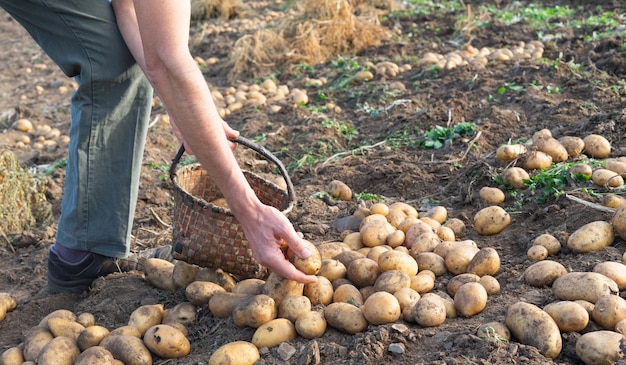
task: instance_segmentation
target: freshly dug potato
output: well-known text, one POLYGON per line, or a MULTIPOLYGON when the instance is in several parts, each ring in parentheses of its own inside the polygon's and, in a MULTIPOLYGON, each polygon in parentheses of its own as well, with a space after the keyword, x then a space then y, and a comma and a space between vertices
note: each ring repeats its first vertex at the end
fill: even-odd
POLYGON ((591 176, 591 179, 596 185, 604 187, 615 188, 620 187, 624 185, 624 181, 623 177, 619 174, 607 169, 603 168, 599 168, 594 170, 591 176))
POLYGON ((327 187, 327 191, 331 194, 331 196, 337 199, 345 201, 350 201, 352 198, 352 191, 348 185, 341 181, 337 180, 334 180, 329 183, 327 187))
POLYGON ((304 284, 293 280, 284 278, 275 272, 271 272, 265 282, 262 293, 272 298, 275 302, 276 306, 280 306, 283 299, 288 295, 302 295, 303 293, 304 284))
POLYGON ((552 162, 557 163, 566 161, 569 157, 567 150, 558 140, 552 137, 548 137, 546 138, 539 138, 533 141, 533 145, 540 151, 550 156, 552 162))
POLYGON ((290 262, 299 270, 309 275, 316 275, 320 270, 322 261, 321 256, 319 252, 314 244, 307 240, 302 240, 309 249, 311 254, 308 258, 304 259, 299 257, 289 248, 287 251, 287 256, 290 262))
POLYGON ((358 251, 362 253, 366 256, 366 257, 375 261, 376 262, 378 262, 379 258, 382 253, 387 252, 392 250, 389 246, 385 245, 381 245, 383 246, 378 246, 358 251), (364 251, 367 250, 367 252, 364 251))
POLYGON ((444 223, 444 227, 448 227, 452 229, 454 233, 456 238, 463 238, 465 235, 466 231, 466 227, 465 223, 461 220, 457 218, 450 218, 444 223))
POLYGON ((528 258, 533 261, 540 261, 545 260, 548 256, 548 249, 543 246, 535 245, 533 246, 532 246, 528 249, 527 254, 528 258))
POLYGON ((443 206, 436 206, 432 207, 419 217, 424 218, 429 218, 433 219, 440 224, 442 224, 446 221, 448 214, 447 209, 443 206))
POLYGON ((567 272, 566 268, 558 262, 551 260, 544 260, 535 263, 526 268, 524 275, 525 282, 529 285, 537 287, 551 286, 555 280, 561 276, 566 274, 567 272))
POLYGON ((197 265, 190 264, 182 260, 178 260, 175 264, 172 273, 174 284, 177 288, 184 288, 195 280, 195 278, 200 269, 197 265))
POLYGON ((175 264, 166 260, 158 258, 148 258, 144 263, 144 271, 146 280, 155 287, 166 290, 173 290, 177 289, 173 275, 175 264))
POLYGON ((508 307, 505 322, 513 338, 524 344, 536 347, 543 355, 554 360, 559 355, 562 349, 562 341, 561 334, 557 325, 550 315, 538 307, 532 304, 524 302, 518 302, 508 307))
POLYGON ((76 342, 80 350, 80 351, 84 351, 88 348, 98 346, 104 337, 109 334, 110 331, 106 328, 102 326, 95 325, 85 328, 78 336, 76 342))
POLYGON ((153 326, 161 323, 164 315, 164 311, 163 304, 151 304, 149 305, 143 305, 134 310, 131 314, 129 318, 128 325, 136 327, 140 332, 142 337, 148 329, 153 326))
POLYGON ((621 334, 611 331, 603 330, 584 333, 576 342, 576 353, 581 360, 587 365, 598 365, 613 364, 619 362, 624 356, 624 348, 626 348, 626 338, 621 334))
POLYGON ((47 325, 54 337, 65 336, 70 338, 75 341, 76 341, 81 331, 85 329, 82 325, 74 321, 69 321, 65 319, 61 318, 49 318, 47 325))
POLYGON ((91 313, 85 312, 78 314, 76 321, 84 327, 87 327, 94 326, 96 321, 95 316, 91 313))
POLYGON ((21 365, 25 361, 23 355, 22 349, 19 347, 11 347, 4 351, 0 356, 0 364, 5 365, 21 365))
POLYGON ((332 282, 337 279, 346 277, 347 269, 345 265, 339 261, 334 259, 326 259, 322 261, 320 270, 319 275, 327 278, 332 282))
POLYGON ((190 343, 183 333, 175 328, 165 324, 159 324, 149 328, 144 335, 143 340, 146 347, 153 353, 162 358, 170 359, 183 357, 189 354, 190 350, 190 343))
POLYGON ((327 306, 324 311, 324 316, 329 326, 339 331, 349 334, 355 334, 366 330, 368 326, 368 322, 361 309, 351 304, 343 302, 335 302, 337 303, 332 303, 327 306))
POLYGON ((535 170, 541 170, 549 168, 552 165, 553 161, 551 156, 544 152, 535 150, 530 152, 524 156, 524 160, 523 164, 524 168, 528 171, 535 170))
POLYGON ((202 306, 208 304, 208 303, 213 295, 218 292, 225 292, 226 290, 221 286, 213 282, 209 281, 194 281, 187 285, 185 289, 185 296, 189 302, 196 306, 202 306))
POLYGON ((137 327, 130 325, 123 325, 112 330, 102 340, 99 345, 104 347, 103 343, 112 337, 121 335, 125 335, 134 337, 141 338, 141 333, 137 327))
POLYGON ((103 347, 99 346, 93 346, 83 351, 77 358, 74 365, 115 365, 113 355, 107 350, 103 347))
POLYGON ((80 354, 80 351, 74 340, 65 336, 59 336, 51 340, 43 347, 38 355, 37 360, 37 365, 73 365, 80 354))
POLYGON ((398 290, 402 288, 410 287, 411 281, 411 277, 404 272, 400 270, 389 270, 381 273, 374 283, 374 290, 378 292, 383 291, 393 294, 398 290))
POLYGON ((25 336, 24 347, 23 352, 25 361, 36 361, 39 354, 42 348, 50 341, 54 338, 54 337, 48 328, 41 325, 30 328, 25 336))
POLYGON ((616 282, 620 291, 626 289, 626 265, 622 263, 618 262, 610 261, 605 261, 595 265, 592 271, 602 274, 608 277, 616 282))
POLYGON ((454 301, 455 307, 458 313, 466 317, 469 317, 477 314, 483 311, 486 306, 488 298, 487 292, 484 286, 477 282, 469 282, 459 287, 454 296, 454 301))
POLYGON ((452 297, 454 297, 459 288, 463 285, 467 283, 474 282, 479 282, 481 278, 477 275, 472 273, 464 273, 455 276, 449 280, 446 288, 448 294, 452 297))
POLYGON ((356 231, 358 232, 353 232, 346 234, 343 238, 342 242, 349 247, 349 249, 353 250, 357 250, 365 246, 362 244, 360 232, 356 231))
POLYGON ((333 294, 334 289, 332 283, 326 278, 322 276, 319 276, 316 282, 305 284, 303 291, 303 295, 309 298, 313 306, 321 304, 326 305, 330 304, 332 302, 333 294))
POLYGON ((619 333, 626 336, 626 319, 619 321, 615 326, 615 332, 619 333))
POLYGON ((565 136, 558 139, 558 140, 567 152, 568 156, 574 158, 579 157, 584 149, 585 145, 584 141, 580 137, 572 136, 565 136))
POLYGON ((593 171, 592 167, 590 165, 583 163, 578 163, 571 167, 569 171, 570 175, 574 177, 578 175, 584 176, 588 178, 591 178, 593 171))
POLYGON ((444 323, 446 318, 446 307, 443 299, 435 293, 426 293, 420 297, 420 298, 415 304, 412 311, 413 315, 412 316, 417 324, 426 327, 435 327, 444 323))
POLYGON ((404 273, 409 276, 415 275, 418 271, 418 267, 417 263, 413 257, 408 254, 395 250, 389 250, 391 251, 384 252, 379 255, 377 262, 381 272, 385 272, 391 270, 398 270, 404 273))
POLYGON ((432 272, 437 276, 441 276, 448 272, 445 263, 445 259, 439 255, 433 252, 423 252, 414 257, 418 265, 419 271, 428 270, 432 272))
POLYGON ((485 289, 488 295, 489 296, 493 295, 499 292, 501 288, 500 285, 499 281, 494 277, 490 275, 485 275, 480 278, 479 282, 485 289))
POLYGON ((607 207, 616 209, 617 208, 621 205, 625 203, 626 203, 626 198, 622 197, 621 195, 613 194, 607 194, 602 197, 601 201, 603 205, 607 207))
POLYGON ((363 225, 360 229, 360 234, 361 242, 365 245, 363 246, 372 247, 383 245, 386 244, 388 236, 392 234, 396 231, 396 228, 385 220, 384 221, 375 219, 370 221, 363 225))
POLYGON ((226 272, 219 268, 214 270, 207 268, 202 268, 196 276, 195 281, 209 281, 219 285, 229 292, 233 290, 236 283, 235 279, 231 274, 226 272), (206 276, 202 274, 205 272, 206 276))
POLYGON ((59 309, 50 313, 40 320, 39 325, 40 326, 47 328, 47 323, 50 318, 61 318, 70 321, 76 321, 77 317, 75 313, 69 310, 65 309, 59 309))
POLYGON ((450 250, 445 257, 445 264, 448 271, 454 275, 458 275, 464 273, 466 273, 471 262, 475 256, 480 250, 476 247, 469 245, 461 244, 463 245, 458 245, 450 250))
POLYGON ((576 253, 587 253, 601 250, 609 246, 613 243, 615 236, 612 224, 605 221, 595 221, 586 224, 580 227, 569 236, 567 240, 567 247, 572 251, 576 253))
POLYGON ((357 287, 351 284, 342 284, 336 288, 333 294, 333 302, 343 302, 350 303, 357 306, 361 306, 364 302, 363 296, 357 287))
POLYGON ((563 275, 556 279, 552 285, 553 292, 556 297, 562 300, 585 300, 595 304, 598 299, 605 295, 614 295, 618 293, 619 289, 615 281, 601 274, 593 272, 571 272, 563 275))
POLYGON ((498 252, 494 248, 486 247, 481 249, 474 255, 467 268, 467 272, 475 274, 479 276, 490 275, 495 275, 499 271, 500 267, 500 258, 498 252))
POLYGON ((273 319, 275 319, 277 315, 277 309, 275 300, 271 297, 264 294, 260 294, 247 299, 237 304, 233 309, 232 314, 233 320, 237 326, 244 327, 257 328, 273 319))
POLYGON ((361 308, 365 317, 369 323, 377 325, 396 322, 400 318, 401 310, 398 300, 389 292, 382 291, 380 292, 376 292, 369 296, 361 308))
POLYGON ((397 291, 394 294, 399 303, 402 310, 404 311, 405 307, 409 306, 412 302, 413 303, 420 299, 420 294, 416 291, 411 288, 402 288, 397 291))
POLYGON ((431 292, 435 285, 435 279, 432 275, 421 274, 426 271, 423 271, 418 274, 410 277, 410 284, 409 288, 415 291, 420 294, 431 292))
POLYGON ((245 341, 234 341, 226 344, 218 348, 209 358, 208 365, 254 365, 260 358, 260 354, 257 347, 252 343, 245 341))
POLYGON ((317 311, 309 311, 304 313, 297 318, 295 322, 295 327, 297 334, 304 338, 311 339, 322 337, 326 331, 327 325, 326 319, 324 317, 324 313, 317 311))
POLYGON ((375 282, 381 272, 377 262, 371 259, 367 258, 361 258, 353 261, 349 264, 347 273, 347 277, 357 288, 361 288, 367 286, 372 286, 375 282))
POLYGON ((613 227, 615 233, 622 239, 626 240, 626 203, 617 207, 616 210, 611 219, 611 223, 613 227))
POLYGON ((262 293, 263 287, 265 285, 265 281, 261 279, 253 278, 248 278, 250 279, 245 279, 237 282, 233 288, 232 292, 242 294, 251 294, 256 295, 262 293))
POLYGON ((618 322, 626 318, 626 300, 617 295, 603 295, 595 303, 591 316, 594 322, 596 323, 606 330, 615 330, 615 327, 618 322))
POLYGON ((519 144, 510 144, 504 145, 498 147, 496 151, 496 158, 501 161, 506 162, 514 160, 518 158, 527 152, 526 146, 519 144))
POLYGON ((428 217, 420 217, 419 219, 423 222, 430 226, 433 231, 437 231, 437 230, 441 225, 438 221, 432 218, 428 217))
POLYGON ((166 324, 180 323, 186 325, 195 325, 197 320, 197 309, 195 305, 189 302, 181 302, 173 307, 164 311, 164 315, 161 323, 166 324))
MULTIPOLYGON (((408 249, 412 249, 420 240, 424 240, 424 238, 420 238, 421 235, 427 232, 431 233, 435 233, 432 227, 428 224, 422 220, 417 219, 410 225, 406 231, 405 236, 405 240, 404 244, 408 249)), ((416 248, 422 252, 427 249, 416 248)), ((426 236, 429 237, 439 237, 435 235, 436 236, 426 236)))
POLYGON ((436 233, 438 237, 442 240, 455 241, 456 237, 452 228, 447 227, 443 225, 437 229, 436 233))
POLYGON ((405 212, 398 209, 388 210, 388 212, 387 213, 381 212, 376 212, 371 209, 370 210, 371 214, 379 214, 385 216, 388 223, 390 223, 393 227, 398 228, 402 225, 402 224, 408 217, 405 212))
POLYGON ((9 294, 7 293, 0 293, 0 321, 2 321, 6 316, 6 314, 16 308, 17 304, 16 300, 9 294))
POLYGON ((432 252, 436 246, 442 242, 442 240, 437 233, 431 230, 426 230, 416 235, 411 235, 411 240, 406 242, 405 243, 409 249, 410 255, 414 257, 421 253, 426 252, 432 252))
POLYGON ((285 318, 276 318, 258 327, 254 333, 251 342, 259 348, 264 347, 272 348, 283 342, 289 341, 293 339, 297 336, 295 325, 289 320, 285 318))
POLYGON ((530 176, 526 170, 520 167, 510 167, 502 172, 502 178, 506 183, 510 185, 515 189, 525 189, 527 186, 525 180, 530 179, 530 176))
POLYGON ((548 304, 542 309, 551 316, 559 328, 560 332, 579 332, 586 328, 589 322, 589 314, 583 306, 573 301, 559 301, 548 304))
POLYGON ((561 243, 557 238, 550 234, 545 233, 536 237, 532 242, 533 245, 537 245, 545 247, 549 256, 558 254, 561 248, 561 243))
POLYGON ((287 319, 294 323, 298 317, 304 313, 310 312, 312 307, 311 300, 307 296, 301 295, 291 295, 284 298, 281 304, 278 309, 278 317, 287 319))
POLYGON ((208 303, 209 309, 212 315, 218 318, 226 318, 231 316, 235 306, 240 303, 246 301, 255 296, 254 294, 236 293, 229 292, 223 291, 225 292, 216 292, 211 298, 208 303))
POLYGON ((497 204, 501 203, 505 201, 505 194, 501 189, 493 187, 489 187, 485 186, 480 189, 479 194, 479 198, 486 202, 490 204, 497 204))
POLYGON ((611 144, 607 139, 600 135, 594 134, 590 134, 583 138, 583 141, 585 145, 584 153, 591 157, 598 159, 603 159, 609 156, 611 149, 611 144))
POLYGON ((389 205, 389 209, 392 210, 396 209, 401 211, 405 213, 407 217, 418 217, 418 211, 411 205, 407 203, 403 202, 395 202, 389 205))
POLYGON ((605 168, 618 174, 622 177, 626 177, 626 162, 621 160, 615 159, 606 159, 605 162, 605 168))
POLYGON ((499 341, 508 341, 512 338, 509 330, 505 324, 501 322, 493 321, 484 324, 479 327, 476 334, 478 337, 486 339, 493 339, 499 341))
POLYGON ((478 234, 483 235, 494 235, 499 233, 510 224, 510 215, 502 208, 498 206, 490 206, 480 210, 474 217, 474 227, 478 234))

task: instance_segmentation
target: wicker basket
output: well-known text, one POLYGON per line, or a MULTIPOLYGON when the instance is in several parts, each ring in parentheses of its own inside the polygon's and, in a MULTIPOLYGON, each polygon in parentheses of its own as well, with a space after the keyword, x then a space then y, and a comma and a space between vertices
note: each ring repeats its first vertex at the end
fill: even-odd
MULTIPOLYGON (((240 279, 266 277, 268 270, 257 262, 253 257, 241 226, 229 209, 210 203, 222 195, 205 171, 197 164, 188 165, 177 169, 177 165, 184 151, 182 145, 170 167, 170 176, 174 185, 173 234, 174 258, 204 267, 220 268, 240 279)), ((285 215, 289 213, 295 204, 295 196, 293 186, 284 166, 277 158, 264 148, 242 137, 231 140, 254 150, 268 160, 277 165, 287 184, 287 192, 275 184, 249 171, 243 171, 249 183, 261 201, 282 211, 285 215)))

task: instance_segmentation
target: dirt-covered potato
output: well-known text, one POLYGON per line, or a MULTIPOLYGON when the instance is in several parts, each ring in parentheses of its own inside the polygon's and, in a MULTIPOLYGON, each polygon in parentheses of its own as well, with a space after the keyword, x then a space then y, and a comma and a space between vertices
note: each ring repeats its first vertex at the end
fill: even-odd
POLYGON ((376 292, 369 296, 361 308, 366 319, 369 323, 377 325, 396 322, 400 318, 401 310, 398 300, 391 293, 383 291, 376 292))
POLYGON ((446 208, 443 206, 433 206, 425 212, 419 216, 422 218, 429 218, 433 219, 440 224, 442 224, 446 221, 448 216, 448 212, 446 208))
POLYGON ((593 173, 593 169, 590 165, 583 163, 578 163, 571 167, 569 171, 570 175, 574 177, 581 176, 583 176, 590 179, 593 173))
POLYGON ((512 338, 509 330, 505 324, 501 322, 493 321, 481 325, 477 330, 476 335, 481 338, 486 339, 493 339, 497 341, 501 341, 503 340, 508 341, 512 338))
POLYGON ((424 273, 428 271, 421 271, 418 275, 410 276, 410 284, 409 288, 410 288, 417 292, 421 294, 431 292, 435 285, 435 277, 424 273))
POLYGON ((195 325, 197 320, 197 307, 193 304, 189 302, 182 302, 177 304, 173 307, 164 311, 163 319, 161 323, 166 324, 180 323, 186 325, 195 325))
POLYGON ((330 304, 332 302, 333 294, 334 289, 332 283, 326 278, 320 275, 315 282, 306 284, 304 284, 303 295, 309 298, 313 306, 321 304, 326 305, 330 304))
POLYGON ((544 261, 539 261, 527 267, 524 273, 524 279, 527 284, 536 287, 551 286, 556 279, 567 273, 567 269, 560 263, 552 260, 542 260, 544 261))
POLYGON ((144 344, 151 352, 162 358, 170 359, 183 357, 189 354, 190 350, 190 343, 189 341, 182 332, 175 328, 165 324, 159 324, 149 328, 143 337, 144 344))
POLYGON ((298 335, 307 339, 312 339, 322 337, 326 331, 327 325, 326 319, 324 317, 324 313, 319 311, 309 311, 302 314, 296 319, 295 324, 295 328, 298 335))
POLYGON ((361 241, 365 246, 369 247, 373 247, 382 245, 386 244, 388 236, 392 234, 396 231, 395 227, 385 220, 380 220, 374 219, 364 224, 360 229, 360 237, 361 241))
POLYGON ((287 251, 287 256, 290 262, 299 270, 309 275, 316 275, 320 270, 322 261, 321 256, 319 252, 314 244, 307 240, 302 240, 309 249, 311 253, 311 255, 305 259, 299 257, 289 248, 287 251))
POLYGON ((454 247, 446 254, 445 259, 445 264, 448 271, 454 275, 458 275, 466 272, 471 262, 480 249, 471 245, 463 244, 459 244, 454 247))
POLYGON ((594 134, 590 134, 583 138, 584 146, 584 153, 593 158, 602 159, 608 157, 611 151, 611 145, 609 141, 604 137, 600 135, 594 134))
POLYGON ((77 317, 75 313, 69 310, 65 309, 59 309, 50 313, 40 320, 39 325, 44 327, 48 329, 47 324, 49 319, 52 318, 61 318, 70 321, 76 321, 77 317))
POLYGON ((562 348, 562 340, 560 331, 557 325, 550 315, 538 307, 532 304, 524 302, 518 302, 509 306, 506 313, 505 322, 513 338, 518 340, 520 343, 536 347, 543 355, 554 360, 561 352, 562 348))
POLYGON ((311 311, 312 306, 311 301, 307 296, 303 295, 291 295, 284 298, 278 309, 278 317, 287 319, 294 323, 298 317, 304 313, 311 311))
POLYGON ((411 281, 410 276, 403 271, 399 270, 388 270, 381 273, 376 280, 374 284, 374 290, 378 292, 381 291, 385 291, 392 294, 398 290, 402 288, 410 287, 411 281))
POLYGON ((499 233, 509 225, 510 221, 510 215, 502 207, 496 206, 490 206, 480 210, 474 217, 474 227, 477 233, 481 235, 494 235, 499 233))
POLYGON ((335 290, 333 294, 333 302, 342 302, 351 303, 355 305, 360 306, 365 302, 363 296, 357 287, 349 283, 345 283, 338 286, 335 290))
POLYGON ((533 145, 540 151, 550 156, 552 162, 557 163, 566 161, 568 159, 569 155, 566 148, 556 139, 552 137, 545 138, 539 138, 533 141, 533 145))
MULTIPOLYGON (((342 242, 349 247, 349 249, 353 250, 357 250, 365 246, 362 244, 360 232, 356 231, 358 232, 351 232, 347 234, 343 238, 342 242)), ((320 255, 321 257, 321 252, 320 255)))
POLYGON ((276 306, 280 306, 281 303, 284 297, 288 295, 302 295, 303 293, 304 284, 293 280, 284 278, 274 272, 271 271, 265 282, 262 293, 272 298, 275 302, 276 306))
POLYGON ((92 313, 86 312, 82 312, 84 313, 81 313, 77 316, 76 321, 84 327, 87 327, 94 326, 96 321, 95 317, 92 313))
POLYGON ((221 346, 209 357, 208 365, 254 365, 260 358, 260 354, 258 348, 250 342, 244 341, 234 341, 221 346))
POLYGON ((7 365, 21 365, 25 361, 23 355, 22 349, 18 346, 9 348, 3 352, 0 356, 0 364, 7 365))
POLYGON ((261 294, 264 286, 265 285, 265 281, 261 279, 253 278, 248 278, 250 279, 245 279, 237 282, 233 288, 232 292, 242 294, 252 294, 254 295, 261 294))
POLYGON ((65 336, 59 336, 48 342, 41 350, 37 357, 37 365, 73 365, 80 354, 80 350, 73 339, 65 336))
POLYGON ((611 223, 613 227, 615 233, 622 239, 626 240, 626 203, 617 207, 611 219, 611 223))
POLYGON ((569 236, 567 240, 567 247, 572 251, 576 253, 586 253, 599 251, 609 246, 613 243, 615 236, 612 224, 605 221, 593 221, 580 227, 569 236))
POLYGON ((283 342, 289 341, 293 339, 297 336, 295 325, 289 320, 285 318, 276 318, 258 327, 254 333, 251 342, 259 348, 264 347, 272 348, 283 342))
POLYGON ((486 306, 488 298, 488 294, 484 286, 477 282, 470 282, 460 286, 454 296, 454 302, 457 313, 463 316, 468 317, 475 315, 483 311, 486 306))
POLYGON ((496 158, 501 161, 506 162, 514 160, 518 158, 527 152, 526 146, 521 144, 509 144, 500 146, 496 150, 496 158))
POLYGON ((545 247, 549 256, 559 254, 561 247, 561 243, 557 238, 547 232, 536 237, 532 242, 533 245, 537 245, 545 247))
POLYGON ((322 261, 320 270, 319 275, 327 278, 332 282, 337 279, 346 277, 347 269, 345 265, 339 261, 334 259, 326 259, 322 261))
POLYGON ((396 209, 401 211, 405 213, 407 217, 418 217, 418 212, 415 207, 407 203, 403 202, 395 202, 389 205, 389 209, 392 210, 396 209))
POLYGON ((255 296, 254 294, 236 293, 229 292, 223 291, 225 292, 217 292, 213 295, 209 301, 208 306, 210 311, 212 315, 218 318, 226 318, 232 315, 233 310, 236 305, 242 302, 246 301, 255 296))
POLYGON ((0 293, 0 321, 2 321, 6 316, 6 314, 16 308, 17 304, 16 300, 9 294, 7 293, 0 293))
POLYGON ((412 311, 412 316, 417 324, 426 327, 435 327, 444 323, 446 318, 446 307, 443 299, 439 295, 432 293, 426 293, 420 297, 420 298, 415 304, 412 311))
POLYGON ((417 235, 411 235, 411 238, 410 242, 405 240, 406 247, 408 247, 411 256, 415 257, 419 254, 425 252, 432 252, 437 245, 441 243, 442 240, 437 233, 431 230, 426 230, 417 235))
POLYGON ((64 336, 68 337, 75 341, 76 341, 81 331, 82 331, 86 328, 77 322, 67 320, 62 318, 58 318, 54 317, 49 319, 47 323, 48 327, 50 331, 55 337, 64 336))
POLYGON ((36 361, 39 354, 42 348, 50 341, 54 338, 54 337, 48 328, 41 325, 35 326, 28 330, 25 336, 23 353, 25 361, 36 361))
POLYGON ((495 275, 499 271, 500 267, 500 258, 498 252, 494 248, 486 247, 481 249, 474 255, 467 268, 467 272, 475 274, 479 276, 490 275, 495 275))
POLYGON ((587 365, 601 365, 618 363, 624 356, 624 348, 626 348, 626 337, 619 333, 606 330, 600 330, 586 333, 579 337, 576 343, 576 353, 581 360, 587 365))
POLYGON ((606 330, 614 330, 617 323, 622 320, 626 319, 626 300, 617 295, 602 295, 595 303, 591 316, 592 320, 606 330))
POLYGON ((420 298, 420 294, 412 288, 402 288, 394 293, 394 295, 398 301, 402 310, 404 311, 405 307, 409 306, 412 303, 416 302, 420 298))
POLYGON ((103 347, 99 346, 93 346, 83 351, 77 358, 74 365, 115 365, 113 355, 107 350, 103 347))
POLYGON ((409 276, 415 275, 418 271, 418 267, 417 263, 414 258, 407 254, 403 252, 395 250, 389 250, 391 251, 384 252, 379 255, 377 262, 381 272, 392 270, 398 270, 404 273, 409 276))
POLYGON ((158 258, 147 258, 144 263, 144 271, 146 280, 155 287, 166 290, 173 290, 177 289, 173 275, 175 264, 166 260, 158 258))
POLYGON ((347 277, 357 288, 361 288, 367 286, 372 286, 375 282, 381 272, 377 262, 371 259, 367 258, 361 258, 353 261, 349 264, 347 273, 347 277))
POLYGON ((622 263, 613 261, 604 261, 606 262, 601 262, 595 265, 592 271, 602 274, 606 276, 615 281, 620 291, 626 289, 626 265, 622 263))
POLYGON ((419 271, 428 270, 432 272, 437 276, 444 275, 447 271, 445 264, 445 259, 439 255, 433 252, 424 252, 417 255, 415 259, 418 265, 419 271))
POLYGON ((490 275, 485 275, 480 278, 479 282, 485 289, 488 295, 489 296, 493 295, 499 292, 501 288, 499 281, 494 277, 490 275))
POLYGON ((559 328, 560 331, 565 332, 579 332, 586 328, 589 322, 590 315, 583 306, 573 301, 559 301, 548 304, 542 309, 551 316, 559 328))
POLYGON ((617 159, 606 159, 604 168, 614 172, 618 174, 622 177, 626 177, 626 161, 619 160, 617 159))
POLYGON ((585 300, 595 304, 598 299, 605 295, 615 295, 619 293, 619 289, 615 281, 601 274, 593 272, 569 272, 559 277, 553 282, 552 287, 555 296, 562 300, 585 300))
POLYGON ((240 327, 244 327, 257 328, 263 324, 277 317, 277 306, 273 298, 264 294, 260 294, 247 299, 235 305, 232 311, 233 322, 240 327))
POLYGON ((540 261, 545 260, 548 256, 549 255, 548 250, 543 246, 535 245, 530 247, 527 251, 527 255, 530 260, 535 261, 540 261))
POLYGON ((465 236, 467 228, 465 224, 461 219, 455 218, 450 218, 442 225, 451 229, 452 229, 457 239, 463 238, 465 236))
POLYGON ((625 198, 620 195, 610 193, 605 195, 601 198, 601 204, 605 206, 606 207, 615 209, 626 202, 626 198, 625 198))
POLYGON ((138 328, 142 336, 144 335, 148 328, 161 323, 164 315, 164 311, 163 304, 149 304, 147 305, 143 305, 134 310, 130 315, 129 320, 127 324, 134 327, 138 328))
POLYGON ((489 187, 485 186, 480 189, 479 194, 479 198, 484 201, 490 204, 499 204, 505 201, 505 196, 504 192, 500 189, 495 187, 489 187))
POLYGON ((523 168, 513 166, 515 167, 510 167, 503 171, 501 175, 504 182, 505 182, 515 189, 526 189, 527 187, 525 180, 531 179, 527 171, 523 168))
POLYGON ((218 292, 225 292, 226 290, 218 284, 208 281, 195 281, 186 286, 185 291, 185 296, 190 303, 197 306, 201 306, 206 305, 214 294, 218 292))
POLYGON ((584 149, 585 145, 584 141, 580 137, 572 136, 562 136, 558 140, 567 152, 568 156, 574 158, 579 157, 584 149))
POLYGON ((541 170, 549 168, 553 162, 552 157, 548 154, 541 151, 536 150, 528 153, 524 156, 523 166, 525 170, 529 171, 536 170, 541 170))
POLYGON ((98 346, 104 337, 109 334, 109 330, 105 327, 96 325, 85 328, 78 336, 76 342, 80 350, 83 351, 91 347, 98 346))
POLYGON ((610 170, 603 168, 599 168, 594 170, 591 176, 591 179, 596 185, 604 187, 615 188, 620 187, 624 185, 624 181, 623 177, 619 174, 610 170))
POLYGON ((329 183, 327 187, 327 191, 331 194, 331 196, 337 199, 345 201, 350 201, 352 198, 352 191, 350 187, 345 183, 338 180, 334 180, 329 183))
POLYGON ((479 282, 481 278, 477 275, 472 273, 464 273, 455 276, 449 280, 447 286, 446 285, 447 292, 451 297, 455 296, 458 289, 463 285, 467 283, 474 282, 479 282))
POLYGON ((196 276, 200 269, 197 265, 190 264, 182 260, 178 260, 174 265, 172 273, 174 284, 176 288, 184 288, 195 280, 196 276))
POLYGON ((324 316, 329 326, 339 331, 349 334, 354 334, 365 331, 368 326, 368 322, 361 309, 352 304, 344 302, 335 302, 337 303, 332 303, 327 306, 324 311, 324 316))

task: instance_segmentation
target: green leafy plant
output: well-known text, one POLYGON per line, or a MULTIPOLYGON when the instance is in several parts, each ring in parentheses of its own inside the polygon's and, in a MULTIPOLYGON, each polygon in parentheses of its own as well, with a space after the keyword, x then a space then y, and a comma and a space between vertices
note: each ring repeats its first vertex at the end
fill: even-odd
POLYGON ((470 122, 463 122, 451 127, 445 127, 437 126, 430 130, 425 132, 424 137, 420 140, 419 144, 421 148, 430 149, 438 149, 442 148, 457 138, 474 134, 477 128, 475 124, 470 122))

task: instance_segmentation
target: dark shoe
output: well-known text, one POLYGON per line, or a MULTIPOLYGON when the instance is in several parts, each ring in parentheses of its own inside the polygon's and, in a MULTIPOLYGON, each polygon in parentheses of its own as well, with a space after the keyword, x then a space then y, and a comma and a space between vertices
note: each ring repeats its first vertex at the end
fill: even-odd
POLYGON ((97 278, 116 272, 126 272, 134 270, 138 270, 143 271, 143 262, 149 258, 161 258, 172 262, 171 246, 167 245, 162 247, 144 250, 136 253, 131 253, 126 259, 113 258, 91 253, 78 263, 70 263, 60 258, 53 245, 50 248, 48 260, 48 286, 51 293, 70 292, 81 292, 89 289, 93 281, 97 278))

